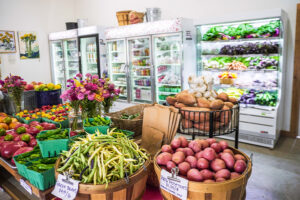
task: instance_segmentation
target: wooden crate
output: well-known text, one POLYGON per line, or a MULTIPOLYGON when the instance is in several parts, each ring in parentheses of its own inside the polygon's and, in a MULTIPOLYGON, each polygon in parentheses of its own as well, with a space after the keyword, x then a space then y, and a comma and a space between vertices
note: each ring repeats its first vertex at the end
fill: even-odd
MULTIPOLYGON (((231 150, 236 154, 238 153, 243 155, 247 160, 247 167, 243 174, 238 178, 222 182, 216 183, 205 183, 199 182, 189 181, 188 186, 188 195, 187 199, 190 200, 245 200, 246 188, 247 182, 251 174, 252 170, 252 164, 249 157, 245 154, 237 149, 230 147, 231 150)), ((161 193, 165 200, 170 200, 180 200, 179 199, 161 188, 161 193)), ((154 168, 159 180, 160 180, 161 170, 159 166, 156 161, 156 157, 161 152, 158 152, 155 157, 154 168)))
MULTIPOLYGON (((127 184, 124 179, 123 179, 109 183, 107 189, 105 184, 101 185, 87 184, 79 184, 79 187, 77 195, 76 200, 121 200, 119 199, 126 200, 134 200, 141 199, 144 193, 146 187, 146 183, 148 176, 148 170, 150 162, 148 159, 145 163, 145 170, 143 167, 129 177, 129 181, 127 184)), ((56 170, 60 163, 60 158, 56 163, 55 168, 56 170)), ((55 174, 57 179, 58 173, 55 169, 55 174)))

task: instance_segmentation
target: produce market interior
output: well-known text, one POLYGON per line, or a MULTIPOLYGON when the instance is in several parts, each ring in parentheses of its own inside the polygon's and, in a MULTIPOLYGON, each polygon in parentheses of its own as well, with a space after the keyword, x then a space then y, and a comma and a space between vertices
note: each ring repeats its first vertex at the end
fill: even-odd
POLYGON ((149 200, 300 200, 300 89, 300 0, 228 1, 171 1, 103 0, 53 0, 49 1, 29 0, 0 0, 0 116, 0 200, 25 200, 29 199, 56 200, 64 199, 149 200))

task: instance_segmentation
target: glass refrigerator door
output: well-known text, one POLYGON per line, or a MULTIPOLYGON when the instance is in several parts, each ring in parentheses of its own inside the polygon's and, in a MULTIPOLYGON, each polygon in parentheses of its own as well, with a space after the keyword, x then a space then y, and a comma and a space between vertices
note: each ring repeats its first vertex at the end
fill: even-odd
POLYGON ((156 102, 162 104, 166 102, 166 97, 174 95, 181 91, 181 76, 182 54, 182 38, 181 34, 175 34, 171 35, 159 36, 154 36, 154 55, 155 73, 156 95, 156 102))
POLYGON ((107 42, 108 60, 108 68, 110 79, 116 86, 116 87, 120 89, 120 92, 119 99, 127 100, 128 98, 128 78, 126 64, 126 55, 125 40, 114 40, 116 41, 111 41, 107 42))
POLYGON ((153 86, 152 81, 152 75, 151 77, 152 71, 150 49, 150 38, 138 38, 136 39, 129 39, 128 41, 129 63, 130 67, 131 87, 131 101, 135 102, 144 103, 149 103, 153 102, 152 98, 153 94, 152 89, 153 86))
POLYGON ((63 90, 65 87, 65 73, 64 64, 63 53, 62 42, 60 41, 52 41, 51 43, 50 41, 51 54, 52 72, 52 80, 54 83, 55 84, 61 84, 63 90))
POLYGON ((87 37, 79 38, 80 49, 81 57, 81 71, 83 75, 89 73, 93 75, 100 75, 99 70, 99 65, 98 52, 97 37, 95 36, 90 36, 92 37, 87 37))
POLYGON ((76 74, 80 72, 79 69, 79 62, 78 53, 77 40, 75 39, 71 39, 69 40, 65 40, 64 43, 64 54, 65 68, 66 80, 67 80, 76 76, 76 74))

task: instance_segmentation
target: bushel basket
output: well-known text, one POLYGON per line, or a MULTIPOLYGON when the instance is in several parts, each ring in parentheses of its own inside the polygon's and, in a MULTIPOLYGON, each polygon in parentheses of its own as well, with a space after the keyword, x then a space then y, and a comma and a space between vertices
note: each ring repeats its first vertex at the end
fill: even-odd
POLYGON ((112 127, 116 127, 120 129, 127 130, 134 132, 134 137, 138 136, 142 134, 143 116, 143 112, 145 107, 149 107, 153 105, 151 104, 137 104, 139 105, 132 106, 127 108, 120 111, 107 114, 111 119, 112 123, 112 127), (131 115, 135 114, 137 113, 141 114, 139 116, 135 118, 130 120, 128 119, 121 119, 122 114, 126 114, 131 115))

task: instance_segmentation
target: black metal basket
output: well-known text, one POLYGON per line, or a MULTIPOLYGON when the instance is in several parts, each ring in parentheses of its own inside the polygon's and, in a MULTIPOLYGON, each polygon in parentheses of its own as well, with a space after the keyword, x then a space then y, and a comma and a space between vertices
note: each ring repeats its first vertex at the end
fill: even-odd
POLYGON ((228 134, 235 133, 235 147, 238 148, 239 121, 239 105, 234 105, 234 107, 230 109, 226 110, 206 111, 192 111, 181 109, 180 110, 182 117, 179 127, 178 132, 183 134, 192 135, 192 139, 195 139, 195 136, 208 136, 211 138, 215 136, 219 136, 228 134))

